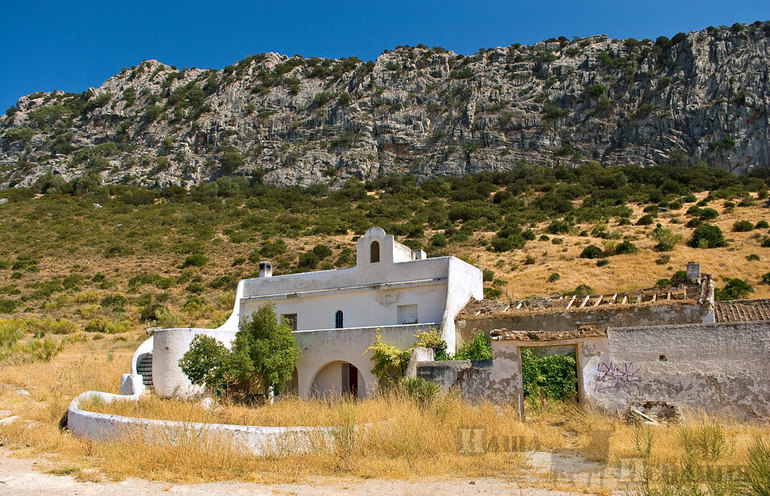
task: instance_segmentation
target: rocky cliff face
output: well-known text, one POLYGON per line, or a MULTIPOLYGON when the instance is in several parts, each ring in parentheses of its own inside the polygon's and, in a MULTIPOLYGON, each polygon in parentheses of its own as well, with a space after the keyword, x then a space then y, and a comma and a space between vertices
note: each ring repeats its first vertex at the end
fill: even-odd
POLYGON ((106 183, 173 184, 191 185, 224 175, 257 175, 267 183, 284 185, 326 183, 333 187, 352 177, 367 179, 390 173, 412 173, 422 178, 511 168, 524 161, 560 167, 594 161, 605 165, 674 163, 707 165, 741 173, 770 165, 769 98, 770 22, 716 28, 655 40, 613 40, 603 36, 575 40, 555 39, 529 46, 512 45, 463 56, 438 48, 402 47, 382 54, 375 63, 349 59, 290 58, 272 53, 253 56, 221 71, 190 69, 180 71, 155 61, 144 62, 107 80, 101 87, 80 94, 38 93, 21 98, 0 120, 0 185, 28 185, 50 171, 67 179, 98 172, 106 183))

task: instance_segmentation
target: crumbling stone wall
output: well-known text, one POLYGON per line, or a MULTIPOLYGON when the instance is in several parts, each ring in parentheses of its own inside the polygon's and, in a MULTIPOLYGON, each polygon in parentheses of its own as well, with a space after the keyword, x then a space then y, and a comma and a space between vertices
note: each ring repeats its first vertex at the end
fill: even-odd
POLYGON ((520 347, 576 345, 580 401, 607 411, 624 411, 647 402, 664 402, 682 409, 698 410, 745 419, 770 418, 770 322, 732 323, 649 326, 609 328, 606 335, 535 341, 526 339, 527 332, 521 338, 493 340, 493 362, 418 362, 417 375, 440 383, 444 388, 455 387, 469 400, 487 400, 499 403, 514 403, 523 414, 523 393, 520 347))
POLYGON ((487 332, 498 329, 519 330, 531 330, 557 332, 574 329, 582 325, 595 324, 598 329, 606 329, 611 327, 642 326, 702 323, 714 323, 714 314, 711 306, 691 303, 608 306, 558 311, 530 312, 520 311, 485 318, 458 320, 456 324, 457 343, 469 342, 477 332, 487 332))
POLYGON ((607 410, 624 410, 631 406, 649 401, 663 401, 681 408, 702 409, 711 413, 732 415, 741 418, 770 418, 770 323, 766 322, 716 324, 613 328, 608 330, 608 351, 583 368, 585 397, 590 402, 607 410))

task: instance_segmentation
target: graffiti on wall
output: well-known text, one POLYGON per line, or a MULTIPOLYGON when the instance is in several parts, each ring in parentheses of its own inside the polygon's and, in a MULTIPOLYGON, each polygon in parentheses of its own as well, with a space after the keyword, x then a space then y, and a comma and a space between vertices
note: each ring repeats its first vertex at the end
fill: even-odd
POLYGON ((640 370, 634 366, 633 362, 625 362, 622 364, 616 364, 612 361, 599 363, 597 368, 598 374, 594 387, 596 391, 601 391, 621 389, 626 388, 631 384, 641 381, 640 370))

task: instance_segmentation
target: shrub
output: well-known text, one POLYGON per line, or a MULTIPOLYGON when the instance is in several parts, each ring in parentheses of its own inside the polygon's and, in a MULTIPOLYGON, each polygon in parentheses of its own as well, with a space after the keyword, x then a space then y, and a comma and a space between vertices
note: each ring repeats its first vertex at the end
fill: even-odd
POLYGON ((752 231, 755 227, 753 223, 747 220, 740 220, 742 221, 737 221, 733 224, 732 229, 733 232, 747 232, 752 231))
POLYGON ((332 250, 326 246, 318 244, 311 250, 315 253, 319 260, 322 260, 328 257, 332 254, 332 250))
POLYGON ((494 280, 495 273, 493 270, 489 269, 483 269, 483 281, 486 282, 490 282, 494 280))
POLYGON ((574 399, 577 385, 576 358, 574 352, 567 355, 554 355, 538 357, 532 349, 526 348, 521 350, 524 397, 540 398, 558 400, 565 400, 574 399))
POLYGON ((760 259, 760 257, 756 254, 753 253, 748 255, 747 254, 746 259, 748 261, 759 261, 760 259))
POLYGON ((669 263, 671 259, 671 256, 666 254, 667 255, 661 255, 658 259, 654 260, 657 265, 665 265, 669 263))
POLYGON ((609 260, 605 258, 597 260, 597 264, 596 262, 597 267, 603 267, 608 265, 609 264, 609 260))
POLYGON ((603 254, 602 250, 598 247, 594 245, 590 245, 583 249, 580 255, 580 258, 593 259, 602 258, 603 254))
POLYGON ((624 241, 618 244, 615 248, 614 253, 619 255, 622 254, 632 254, 637 252, 638 248, 632 242, 628 240, 624 240, 624 241))
POLYGON ((208 262, 208 258, 202 254, 192 254, 187 257, 182 264, 182 268, 193 267, 201 267, 205 266, 208 262))
POLYGON ((763 284, 770 284, 770 272, 767 272, 761 276, 761 280, 763 284))
POLYGON ((651 225, 653 224, 655 220, 653 215, 651 214, 646 214, 638 219, 636 223, 636 225, 642 226, 651 225))
POLYGON ((690 241, 689 246, 697 248, 713 248, 726 246, 727 244, 723 236, 721 229, 717 226, 709 224, 704 224, 696 228, 690 241))
POLYGON ((715 209, 711 208, 705 208, 700 211, 699 218, 704 221, 712 220, 718 218, 719 214, 715 209))
POLYGON ((482 331, 481 333, 476 334, 471 342, 463 344, 454 356, 454 359, 459 360, 492 360, 492 354, 491 345, 486 335, 482 331))
POLYGON ((554 272, 550 274, 547 280, 550 283, 556 282, 556 281, 560 280, 561 277, 559 273, 554 272))
POLYGON ((755 226, 755 229, 765 229, 770 228, 770 224, 768 224, 768 222, 764 220, 760 220, 755 226))
POLYGON ((435 383, 420 377, 404 378, 403 385, 404 389, 408 396, 412 398, 422 405, 430 404, 433 401, 440 391, 440 387, 435 383))
POLYGON ((656 286, 661 287, 673 286, 674 285, 672 281, 671 280, 667 278, 662 278, 664 279, 660 279, 656 282, 656 286))
POLYGON ((298 265, 299 269, 311 270, 315 269, 320 261, 319 258, 314 251, 311 250, 301 254, 299 258, 298 265))
POLYGON ((582 283, 582 284, 578 285, 575 289, 569 292, 564 293, 564 296, 570 296, 574 295, 578 297, 584 297, 592 293, 592 288, 586 284, 582 283))
POLYGON ((718 300, 723 300, 744 299, 755 289, 745 281, 738 278, 728 278, 725 287, 721 289, 716 289, 715 294, 715 298, 718 300))

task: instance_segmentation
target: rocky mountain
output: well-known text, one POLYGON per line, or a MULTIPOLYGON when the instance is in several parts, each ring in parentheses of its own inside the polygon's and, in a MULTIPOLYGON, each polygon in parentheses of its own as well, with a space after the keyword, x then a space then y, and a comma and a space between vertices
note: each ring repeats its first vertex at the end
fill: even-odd
POLYGON ((188 186, 226 175, 255 176, 270 184, 286 185, 324 183, 337 187, 352 177, 367 179, 389 173, 410 173, 422 178, 511 168, 524 161, 555 166, 569 166, 589 162, 650 165, 664 163, 706 165, 741 173, 770 165, 769 101, 770 22, 740 24, 649 40, 615 40, 602 36, 570 40, 562 37, 527 46, 516 45, 479 51, 471 56, 458 55, 440 48, 400 47, 382 54, 376 61, 287 57, 273 53, 251 56, 223 70, 179 69, 148 60, 81 94, 37 93, 23 97, 0 118, 0 186, 29 185, 50 172, 68 180, 97 172, 105 183, 188 186))

